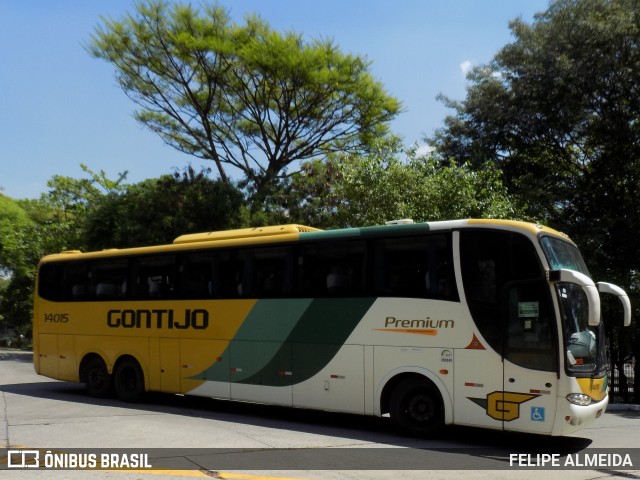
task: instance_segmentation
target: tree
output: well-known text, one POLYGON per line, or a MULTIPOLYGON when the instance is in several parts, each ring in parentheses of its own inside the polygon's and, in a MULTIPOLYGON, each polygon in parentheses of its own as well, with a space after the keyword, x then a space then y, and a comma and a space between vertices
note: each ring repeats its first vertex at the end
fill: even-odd
MULTIPOLYGON (((609 187, 619 183, 632 194, 638 185, 638 161, 640 154, 638 115, 640 111, 640 98, 637 94, 640 83, 640 4, 626 0, 561 0, 553 2, 547 11, 537 15, 531 26, 518 19, 510 24, 516 40, 502 49, 489 65, 476 68, 471 75, 466 99, 460 103, 444 99, 457 113, 446 119, 444 128, 437 132, 434 140, 438 151, 445 159, 454 158, 460 163, 469 161, 476 165, 497 162, 511 191, 527 198, 530 214, 547 219, 579 215, 572 206, 584 203, 585 194, 604 200, 603 181, 609 187)), ((612 202, 607 200, 608 209, 612 202)))
MULTIPOLYGON (((527 205, 529 215, 562 229, 579 243, 595 277, 619 283, 627 288, 637 306, 639 299, 640 245, 637 241, 635 227, 640 224, 640 3, 633 0, 556 0, 529 25, 518 19, 510 23, 515 41, 501 49, 490 64, 476 68, 470 76, 466 98, 460 102, 444 99, 456 112, 446 119, 444 127, 435 134, 434 143, 444 159, 452 157, 462 164, 485 165, 493 162, 502 170, 508 190, 527 205)), ((640 333, 638 329, 634 346, 636 358, 640 357, 640 333)), ((636 391, 640 399, 640 366, 636 374, 636 391)))
MULTIPOLYGON (((76 179, 57 175, 48 180, 49 191, 36 200, 23 200, 16 202, 5 198, 3 204, 10 202, 20 207, 20 214, 14 212, 8 229, 3 229, 0 220, 0 273, 8 272, 7 280, 0 293, 0 315, 4 324, 18 334, 29 336, 31 323, 33 289, 38 261, 45 255, 71 249, 84 249, 86 245, 84 233, 86 215, 108 195, 116 195, 122 188, 126 173, 120 173, 116 181, 108 179, 103 171, 96 173, 85 166, 80 165, 89 178, 76 179)), ((5 210, 0 205, 0 211, 5 210)))
POLYGON ((242 194, 237 188, 221 181, 210 180, 207 175, 208 171, 195 172, 190 166, 181 175, 178 171, 172 175, 165 175, 157 179, 151 179, 129 186, 119 195, 107 196, 86 216, 85 237, 89 249, 119 248, 170 243, 178 236, 184 234, 228 229, 244 226, 248 221, 248 210, 242 194))
POLYGON ((12 232, 21 227, 26 226, 32 223, 23 207, 16 201, 10 198, 0 194, 0 277, 4 275, 8 275, 12 269, 12 265, 7 257, 7 253, 5 245, 8 244, 12 232))
POLYGON ((136 11, 119 21, 104 19, 93 35, 88 49, 93 56, 106 60, 114 65, 118 82, 126 94, 138 105, 137 120, 157 134, 168 144, 182 152, 213 161, 222 181, 228 182, 227 167, 235 167, 243 173, 249 191, 260 201, 292 164, 339 150, 353 150, 363 147, 387 131, 387 124, 400 110, 399 102, 385 93, 381 85, 368 73, 369 63, 360 57, 343 54, 332 41, 318 40, 307 43, 300 34, 276 32, 257 16, 247 16, 244 26, 233 24, 227 12, 219 6, 204 6, 202 11, 186 5, 151 0, 136 3, 136 11))
POLYGON ((459 166, 452 163, 442 166, 438 159, 430 154, 419 154, 414 150, 402 152, 397 142, 390 143, 380 143, 376 152, 363 157, 343 155, 324 163, 312 163, 304 165, 304 173, 294 177, 290 192, 294 201, 288 211, 295 221, 312 220, 312 225, 328 228, 385 224, 388 220, 411 218, 416 221, 430 221, 472 217, 479 218, 513 218, 521 213, 509 198, 498 171, 490 167, 475 171, 467 165, 459 166))

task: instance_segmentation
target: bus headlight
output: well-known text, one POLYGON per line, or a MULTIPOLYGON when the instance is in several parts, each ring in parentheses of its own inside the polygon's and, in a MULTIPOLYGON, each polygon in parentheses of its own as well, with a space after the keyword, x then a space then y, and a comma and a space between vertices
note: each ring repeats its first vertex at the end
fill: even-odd
POLYGON ((573 404, 582 406, 586 406, 590 404, 592 400, 591 397, 585 394, 579 393, 573 393, 567 395, 566 398, 569 402, 573 404))

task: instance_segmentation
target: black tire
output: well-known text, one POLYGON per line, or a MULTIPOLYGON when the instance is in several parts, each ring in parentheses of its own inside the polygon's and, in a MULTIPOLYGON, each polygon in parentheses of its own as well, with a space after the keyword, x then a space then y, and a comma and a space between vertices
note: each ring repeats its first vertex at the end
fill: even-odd
POLYGON ((396 385, 391 394, 390 401, 390 415, 396 426, 406 433, 421 435, 432 433, 440 428, 444 423, 444 410, 441 396, 437 389, 427 381, 416 378, 407 378, 396 385))
POLYGON ((113 378, 108 372, 105 362, 99 356, 91 356, 84 361, 81 367, 80 376, 81 381, 85 383, 89 395, 96 398, 106 398, 113 394, 113 378))
POLYGON ((125 358, 117 363, 114 374, 114 384, 117 397, 122 401, 134 403, 141 401, 144 396, 145 392, 144 375, 142 369, 137 361, 132 358, 125 358))

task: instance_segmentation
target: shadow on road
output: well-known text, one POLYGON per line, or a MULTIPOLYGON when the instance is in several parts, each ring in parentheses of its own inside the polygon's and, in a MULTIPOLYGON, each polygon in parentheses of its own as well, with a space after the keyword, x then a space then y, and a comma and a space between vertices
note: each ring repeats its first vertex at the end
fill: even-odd
POLYGON ((13 350, 0 350, 0 361, 13 361, 25 363, 33 363, 33 353, 29 351, 13 350))
MULTIPOLYGON (((391 447, 407 447, 424 451, 446 451, 453 454, 451 461, 455 462, 455 451, 489 461, 498 468, 506 463, 511 452, 571 454, 579 452, 592 444, 590 439, 575 437, 546 437, 456 426, 448 427, 431 436, 415 438, 403 436, 394 430, 389 419, 356 415, 334 413, 211 399, 207 398, 157 393, 148 394, 143 403, 125 403, 116 399, 96 399, 87 395, 82 384, 54 381, 0 385, 0 392, 88 405, 96 405, 221 421, 275 429, 282 429, 317 435, 324 435, 352 440, 356 442, 370 442, 391 447)), ((27 355, 2 352, 0 360, 22 362, 32 359, 27 355)))

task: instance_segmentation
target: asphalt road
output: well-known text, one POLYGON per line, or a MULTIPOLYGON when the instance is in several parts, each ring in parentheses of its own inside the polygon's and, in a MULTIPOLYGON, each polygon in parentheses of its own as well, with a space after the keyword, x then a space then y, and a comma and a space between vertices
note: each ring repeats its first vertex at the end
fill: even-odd
MULTIPOLYGON (((114 399, 97 400, 87 396, 82 385, 56 381, 34 374, 31 354, 0 349, 0 447, 13 450, 12 464, 19 462, 15 451, 37 451, 42 465, 49 451, 48 461, 89 461, 93 457, 98 464, 102 455, 116 454, 114 461, 131 465, 141 459, 154 466, 153 470, 91 470, 9 469, 1 473, 3 479, 101 479, 152 480, 192 478, 363 479, 375 478, 510 479, 545 478, 600 479, 617 475, 614 468, 566 470, 563 464, 569 456, 578 462, 596 454, 609 455, 605 460, 625 458, 624 453, 630 453, 633 465, 618 473, 626 478, 640 478, 640 411, 616 410, 608 412, 595 424, 569 437, 555 438, 497 432, 471 428, 451 427, 429 438, 408 438, 395 432, 387 419, 382 419, 161 394, 150 395, 142 404, 127 404, 114 399), (527 468, 531 463, 546 461, 544 471, 527 468), (524 457, 509 457, 518 452, 524 457)), ((7 449, 0 459, 0 468, 7 463, 7 449)))

